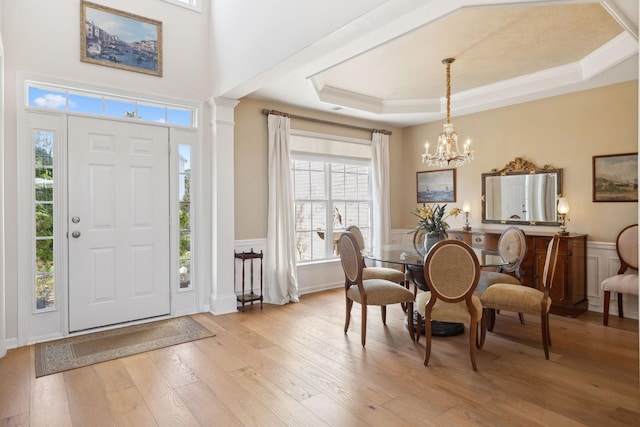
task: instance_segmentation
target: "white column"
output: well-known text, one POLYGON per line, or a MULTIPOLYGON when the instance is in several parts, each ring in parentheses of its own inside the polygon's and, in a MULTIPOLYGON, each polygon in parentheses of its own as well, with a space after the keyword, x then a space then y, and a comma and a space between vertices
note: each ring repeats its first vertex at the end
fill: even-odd
POLYGON ((222 314, 236 311, 236 296, 234 290, 234 259, 233 255, 234 245, 234 133, 234 109, 239 101, 225 98, 211 98, 207 103, 211 110, 211 178, 212 186, 211 225, 212 229, 211 236, 211 291, 209 299, 210 311, 215 314, 222 314))
POLYGON ((0 129, 3 129, 0 133, 0 358, 6 354, 6 336, 5 301, 5 275, 4 250, 5 246, 4 221, 4 170, 6 170, 4 166, 4 141, 3 137, 4 133, 4 66, 3 47, 1 33, 0 36, 0 129))

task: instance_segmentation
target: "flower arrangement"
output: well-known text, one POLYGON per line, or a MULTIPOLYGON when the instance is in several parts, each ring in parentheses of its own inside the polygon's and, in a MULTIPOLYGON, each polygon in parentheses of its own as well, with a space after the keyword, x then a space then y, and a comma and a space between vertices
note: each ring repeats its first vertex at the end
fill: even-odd
POLYGON ((436 204, 434 205, 425 205, 422 207, 416 207, 411 213, 419 218, 416 228, 418 230, 423 230, 427 232, 439 232, 446 231, 446 229, 450 228, 448 223, 445 220, 450 217, 455 217, 459 215, 462 209, 456 207, 446 212, 446 208, 447 204, 441 205, 436 204))

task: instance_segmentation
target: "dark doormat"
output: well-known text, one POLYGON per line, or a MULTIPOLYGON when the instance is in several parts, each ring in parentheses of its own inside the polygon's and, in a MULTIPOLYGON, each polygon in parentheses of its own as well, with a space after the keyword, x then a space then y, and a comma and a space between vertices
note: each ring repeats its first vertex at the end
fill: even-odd
POLYGON ((36 344, 35 353, 35 365, 36 377, 47 375, 135 354, 204 338, 216 336, 189 316, 136 325, 36 344))

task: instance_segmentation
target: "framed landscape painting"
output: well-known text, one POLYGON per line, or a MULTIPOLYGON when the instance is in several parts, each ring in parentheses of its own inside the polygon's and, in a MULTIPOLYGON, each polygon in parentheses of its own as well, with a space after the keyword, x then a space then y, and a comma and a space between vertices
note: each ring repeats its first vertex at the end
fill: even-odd
POLYGON ((621 154, 593 156, 593 202, 638 202, 638 153, 621 154))
POLYGON ((428 171, 417 172, 417 203, 456 202, 456 169, 444 169, 446 170, 428 171))
POLYGON ((81 30, 80 45, 81 61, 159 76, 162 76, 162 26, 161 22, 85 1, 81 2, 81 30))

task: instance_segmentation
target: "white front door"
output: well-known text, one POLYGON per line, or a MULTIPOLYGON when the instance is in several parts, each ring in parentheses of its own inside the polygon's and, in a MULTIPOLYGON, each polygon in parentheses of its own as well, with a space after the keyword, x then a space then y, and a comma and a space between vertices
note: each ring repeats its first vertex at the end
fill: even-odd
POLYGON ((68 117, 68 171, 69 289, 69 331, 75 331, 162 315, 170 313, 169 146, 168 129, 136 123, 125 123, 92 118, 68 117))

